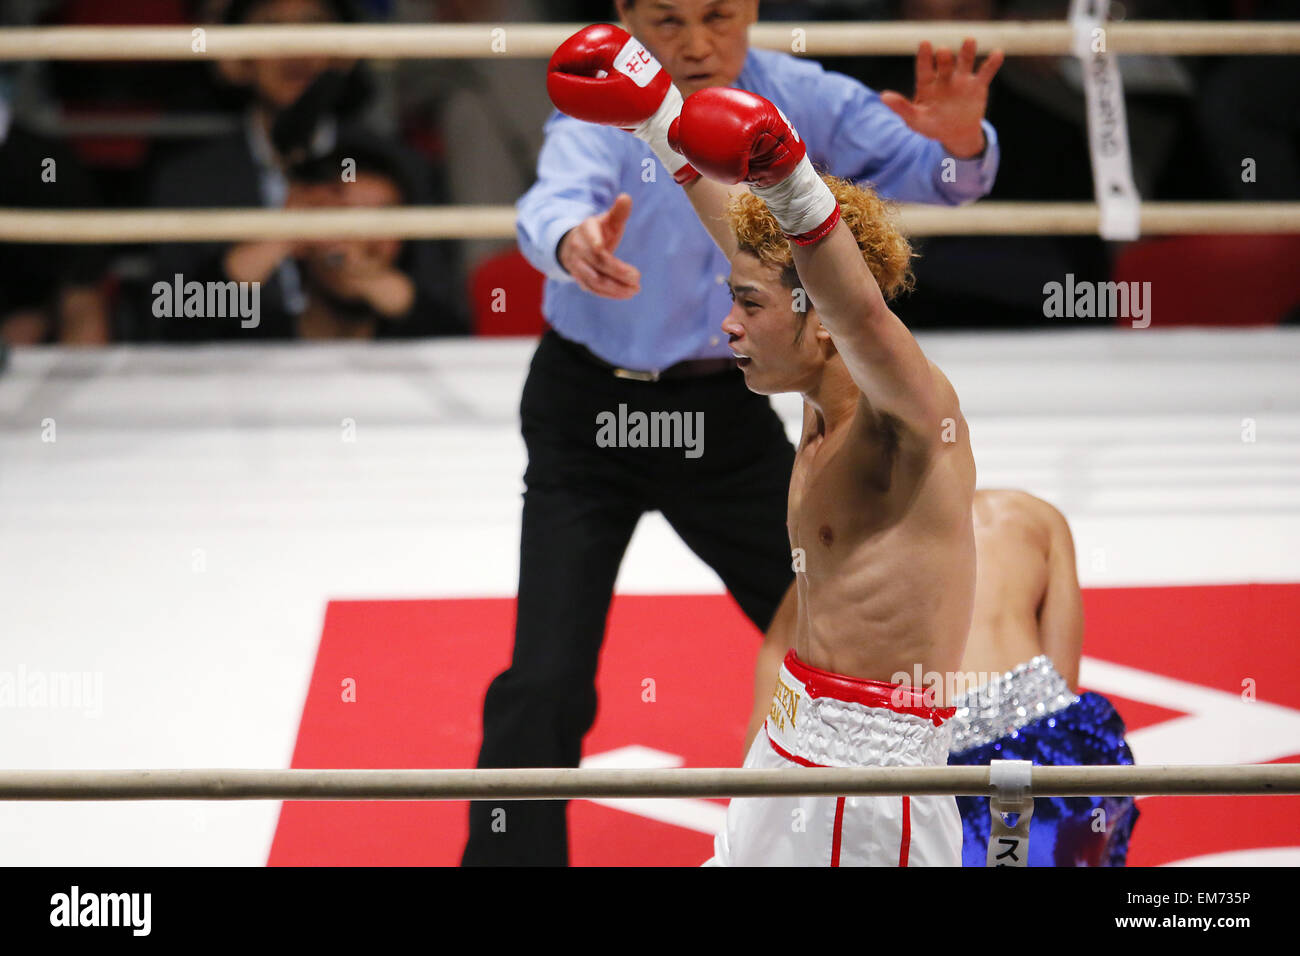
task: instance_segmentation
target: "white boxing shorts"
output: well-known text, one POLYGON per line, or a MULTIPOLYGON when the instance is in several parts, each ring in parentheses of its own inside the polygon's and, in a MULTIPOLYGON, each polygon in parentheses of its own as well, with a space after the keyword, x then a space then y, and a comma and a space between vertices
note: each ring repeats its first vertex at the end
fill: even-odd
MULTIPOLYGON (((715 857, 705 865, 742 866, 961 866, 963 828, 954 796, 798 796, 731 799, 724 831, 715 838, 715 857)), ((947 766, 953 709, 925 706, 920 688, 845 677, 804 665, 791 650, 782 665, 769 717, 747 753, 745 768, 947 766)))

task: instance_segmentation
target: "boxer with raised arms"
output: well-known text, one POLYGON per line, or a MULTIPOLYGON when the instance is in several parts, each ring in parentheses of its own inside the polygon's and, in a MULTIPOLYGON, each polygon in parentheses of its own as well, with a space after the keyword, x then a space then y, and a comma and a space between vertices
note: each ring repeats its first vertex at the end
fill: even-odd
MULTIPOLYGON (((576 766, 599 708, 596 680, 619 568, 641 516, 655 511, 717 577, 762 638, 754 697, 765 709, 790 640, 796 596, 784 519, 795 450, 769 399, 747 389, 717 322, 727 309, 729 262, 697 219, 687 192, 673 182, 686 162, 664 145, 663 123, 643 131, 643 143, 615 129, 557 113, 546 122, 535 182, 516 204, 518 249, 546 278, 543 312, 548 325, 530 362, 520 402, 520 430, 527 452, 520 540, 518 598, 510 665, 493 679, 484 696, 479 767, 576 766), (706 422, 689 458, 657 441, 605 441, 592 422, 625 407, 636 415, 706 422)), ((615 0, 621 27, 589 26, 563 44, 547 68, 554 82, 567 75, 588 106, 608 88, 649 92, 649 112, 637 96, 625 117, 592 117, 617 126, 638 127, 656 113, 670 83, 684 96, 708 87, 735 87, 761 94, 792 118, 814 163, 896 201, 951 205, 973 201, 991 190, 1000 155, 996 132, 984 117, 998 50, 976 70, 976 41, 967 37, 958 50, 918 43, 913 97, 875 91, 808 58, 749 45, 759 0, 615 0)), ((464 865, 564 865, 569 860, 565 801, 528 801, 511 806, 507 826, 493 801, 471 802, 464 865)))
MULTIPOLYGON (((579 71, 550 74, 549 86, 555 105, 576 118, 628 128, 651 145, 684 188, 706 228, 730 259, 733 306, 722 325, 750 389, 763 394, 796 391, 804 396, 804 422, 789 491, 788 527, 797 584, 792 648, 784 660, 764 728, 750 748, 745 766, 941 766, 947 762, 952 709, 919 689, 889 683, 896 672, 953 672, 961 663, 975 593, 975 550, 972 517, 975 471, 968 431, 954 389, 887 305, 887 297, 907 285, 910 251, 872 192, 816 174, 795 131, 775 106, 756 94, 730 88, 705 88, 684 100, 637 41, 615 37, 579 71)), ((741 798, 731 801, 725 830, 716 841, 715 862, 725 865, 959 865, 962 829, 953 797, 741 798)))

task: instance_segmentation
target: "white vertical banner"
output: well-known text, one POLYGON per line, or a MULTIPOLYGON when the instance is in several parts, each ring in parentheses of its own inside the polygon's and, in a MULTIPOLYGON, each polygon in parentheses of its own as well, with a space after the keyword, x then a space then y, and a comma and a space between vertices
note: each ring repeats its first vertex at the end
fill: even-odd
POLYGON ((990 798, 991 825, 986 857, 987 867, 1028 867, 1030 823, 1035 805, 1031 787, 1032 777, 1032 762, 1027 760, 994 760, 990 761, 990 783, 996 790, 990 798), (1007 817, 1010 813, 1018 816, 1015 825, 1008 824, 1007 817))
POLYGON ((1073 52, 1080 62, 1083 77, 1090 152, 1095 195, 1100 211, 1100 236, 1108 240, 1133 240, 1140 236, 1140 199, 1133 178, 1123 90, 1118 63, 1107 51, 1105 26, 1109 0, 1071 0, 1070 18, 1073 29, 1073 52))
POLYGON ((1028 867, 1030 826, 1034 803, 1031 798, 1023 806, 1017 805, 1007 806, 1000 804, 995 800, 990 800, 990 811, 992 816, 986 861, 987 867, 1028 867), (1009 825, 1005 815, 1018 814, 1015 826, 1009 825))

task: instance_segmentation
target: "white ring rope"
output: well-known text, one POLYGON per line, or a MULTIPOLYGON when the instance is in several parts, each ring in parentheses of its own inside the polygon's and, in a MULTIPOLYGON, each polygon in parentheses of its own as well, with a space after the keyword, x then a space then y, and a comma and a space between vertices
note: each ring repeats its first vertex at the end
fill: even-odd
MULTIPOLYGON (((0 209, 0 242, 43 243, 118 243, 317 239, 397 238, 402 239, 503 239, 515 237, 515 210, 509 206, 478 205, 355 209, 216 209, 91 211, 0 209)), ((1100 211, 1095 203, 989 202, 954 208, 904 204, 899 207, 899 224, 911 236, 951 235, 1097 235, 1100 223, 1100 211)), ((1223 233, 1240 234, 1300 233, 1300 203, 1146 202, 1140 206, 1140 228, 1143 235, 1223 233)))
MULTIPOLYGON (((409 24, 403 23, 164 27, 24 27, 0 29, 0 60, 177 60, 261 57, 326 56, 386 59, 457 58, 548 58, 561 43, 585 24, 409 24)), ((946 22, 853 22, 759 23, 750 29, 754 46, 816 56, 864 54, 914 55, 920 41, 955 47, 967 36, 974 37, 981 52, 999 48, 1009 55, 1070 55, 1074 48, 1074 29, 1068 21, 946 22)), ((1278 55, 1300 53, 1300 24, 1293 22, 1223 22, 1151 21, 1109 23, 1105 33, 1106 52, 1184 55, 1229 54, 1278 55)))
MULTIPOLYGON (((180 59, 260 56, 326 55, 386 58, 548 56, 580 24, 320 24, 229 27, 49 27, 0 29, 0 59, 180 59)), ((515 236, 513 208, 501 206, 447 206, 376 210, 171 210, 71 211, 0 209, 0 242, 47 243, 111 243, 333 238, 509 239, 515 236)), ((754 45, 818 55, 846 53, 913 53, 921 40, 954 45, 973 35, 983 50, 999 47, 1011 54, 1073 53, 1076 39, 1070 22, 986 22, 757 24, 750 32, 754 45)), ((969 235, 1098 234, 1102 222, 1097 205, 1090 203, 981 203, 958 209, 906 205, 901 211, 901 226, 910 236, 969 235)), ((1300 53, 1300 23, 1206 23, 1172 22, 1108 23, 1104 36, 1110 52, 1187 53, 1300 53)), ((1143 235, 1194 233, 1300 233, 1300 203, 1154 203, 1141 204, 1140 223, 1143 235)))
MULTIPOLYGON (((461 770, 251 770, 247 769, 0 771, 0 800, 476 800, 724 797, 728 796, 952 794, 993 795, 997 789, 989 767, 951 767, 910 768, 678 769, 663 770, 563 769, 461 770)), ((1263 765, 1033 767, 1030 786, 1033 796, 1300 794, 1300 764, 1263 765)))

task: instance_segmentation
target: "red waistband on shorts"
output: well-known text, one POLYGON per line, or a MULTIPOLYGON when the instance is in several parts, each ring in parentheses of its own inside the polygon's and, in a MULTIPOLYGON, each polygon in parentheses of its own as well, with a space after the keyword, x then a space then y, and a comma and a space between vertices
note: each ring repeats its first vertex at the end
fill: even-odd
POLYGON ((884 708, 895 712, 923 717, 940 726, 955 714, 955 707, 936 707, 925 704, 923 689, 912 686, 844 676, 810 666, 799 660, 792 648, 784 658, 784 665, 793 677, 803 683, 807 695, 812 698, 825 697, 866 706, 884 708))

